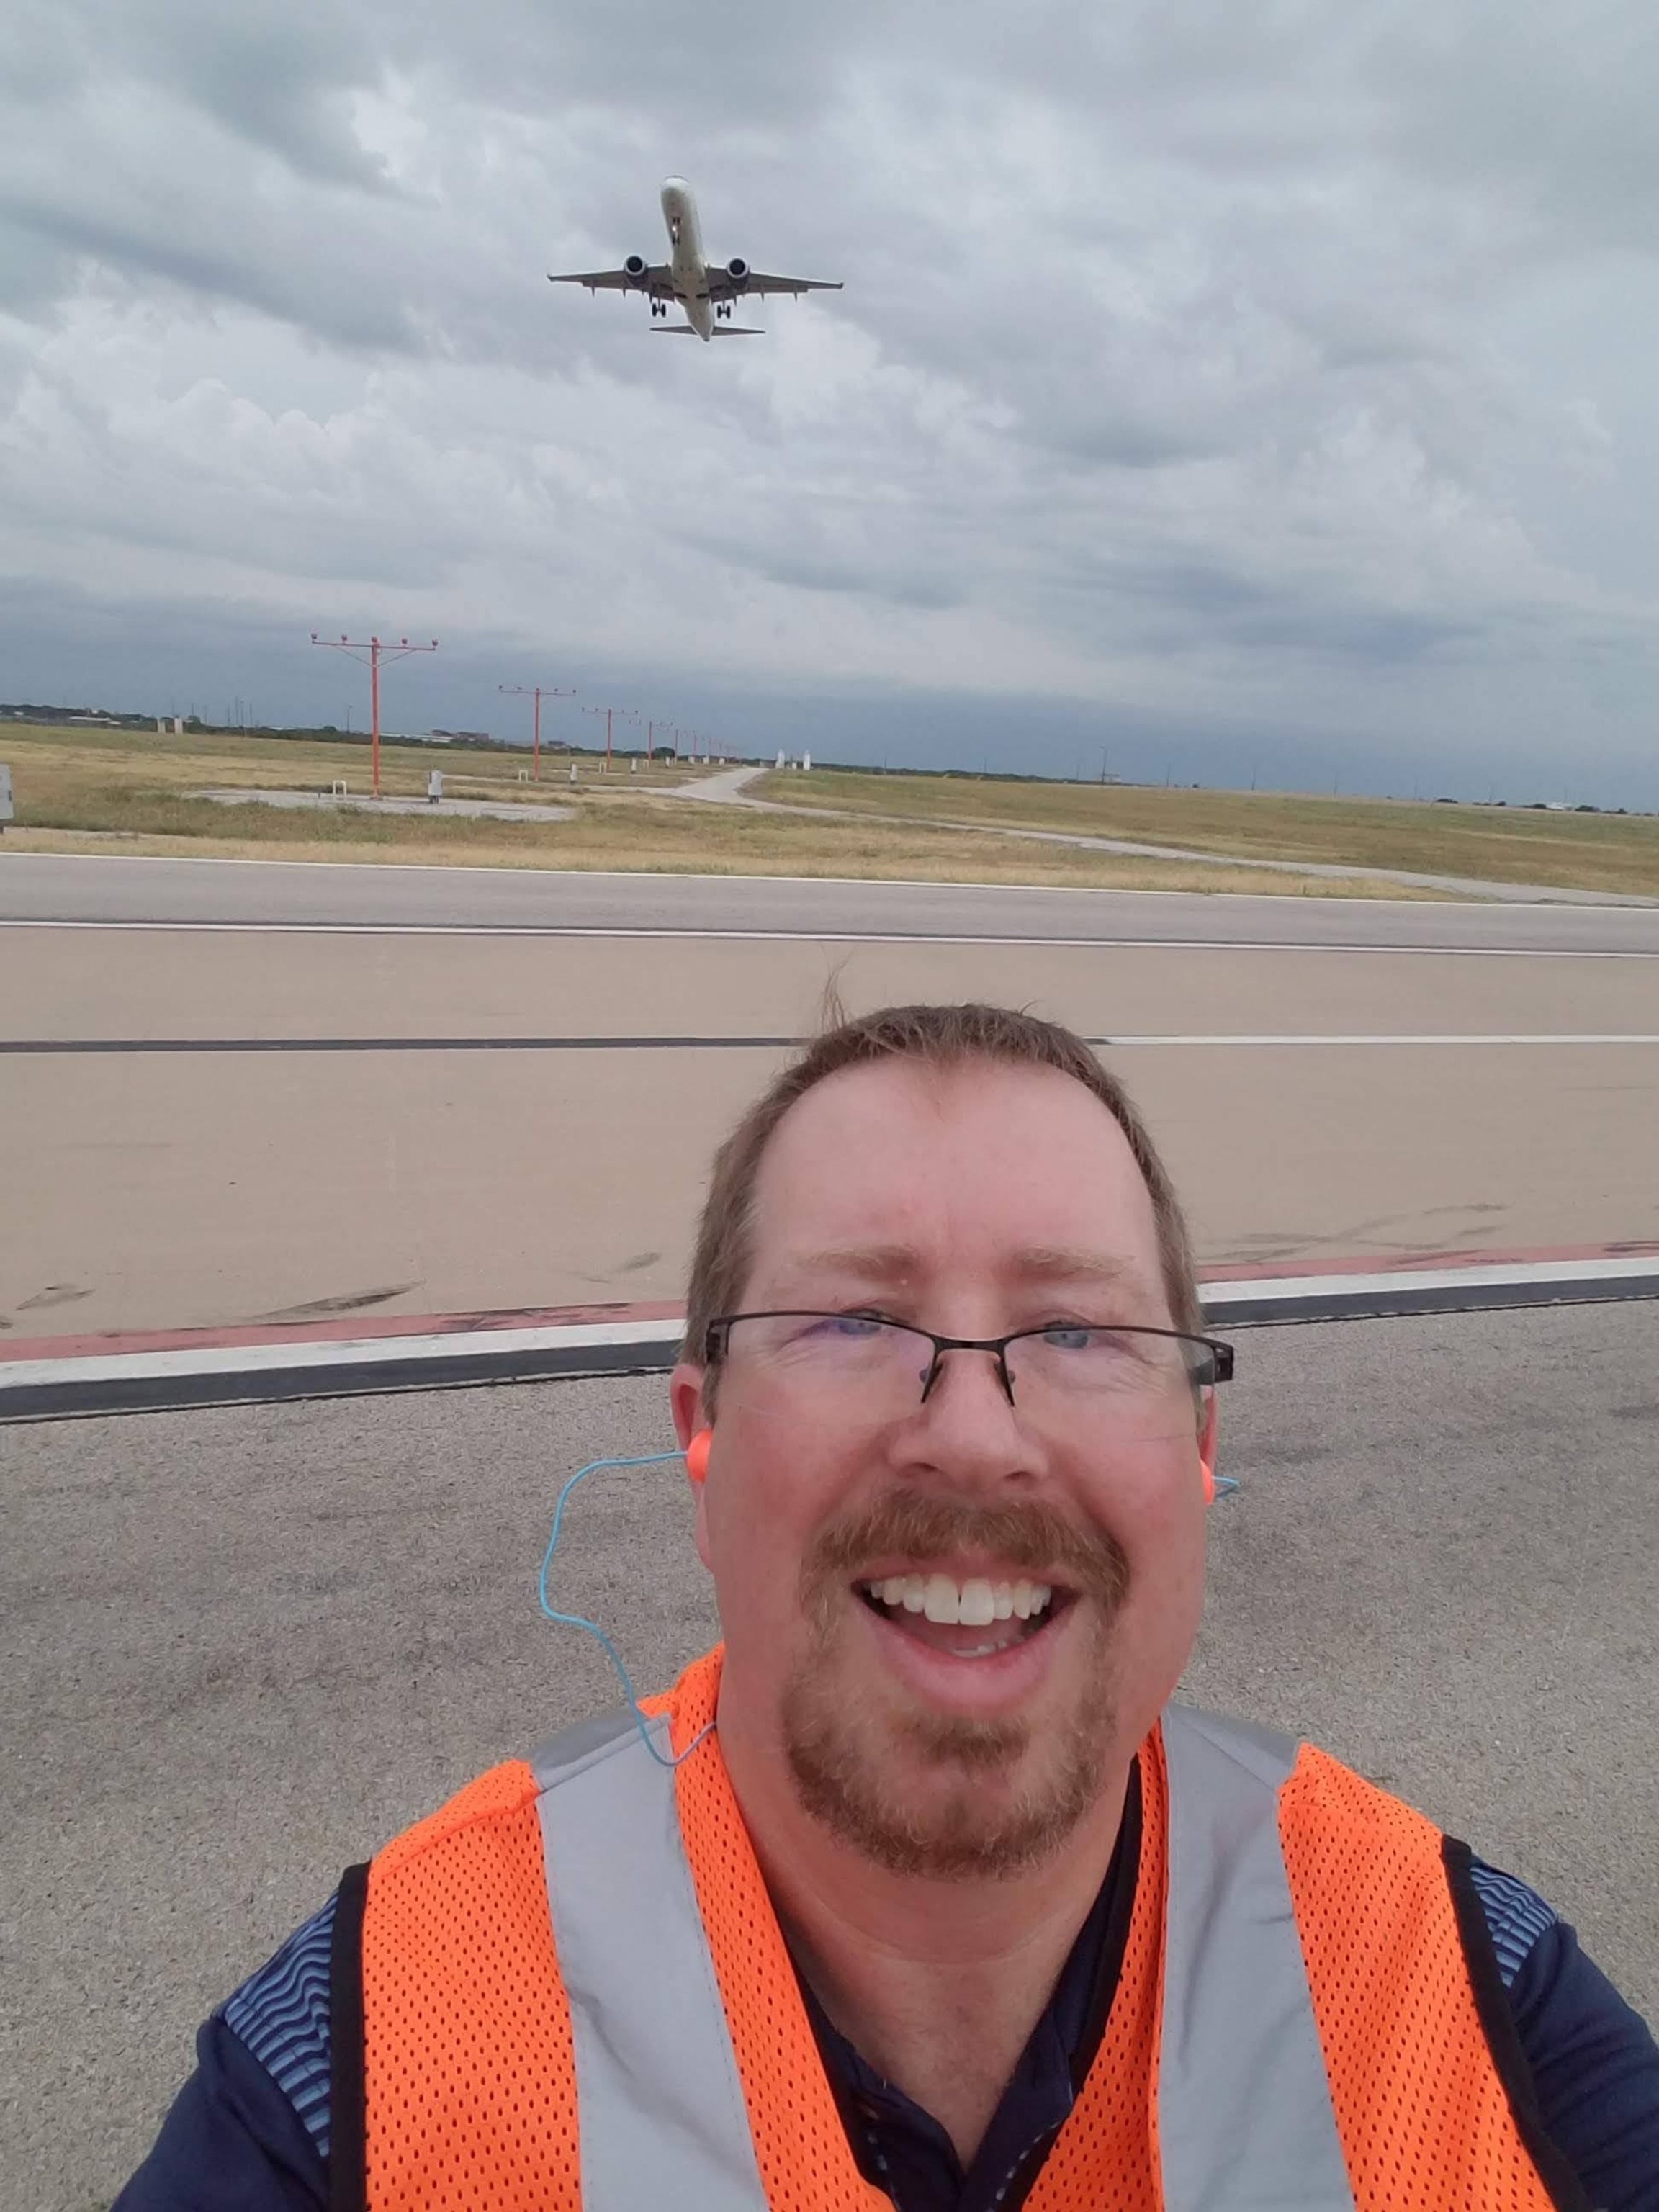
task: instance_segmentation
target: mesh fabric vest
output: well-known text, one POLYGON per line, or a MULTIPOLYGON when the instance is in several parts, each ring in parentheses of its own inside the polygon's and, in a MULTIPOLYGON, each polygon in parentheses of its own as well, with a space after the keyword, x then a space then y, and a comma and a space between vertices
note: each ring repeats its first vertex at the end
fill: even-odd
MULTIPOLYGON (((570 2013, 556 1958, 532 1769, 516 1760, 490 1771, 379 1855, 370 1868, 362 1924, 363 2197, 372 2212, 575 2212, 581 2203, 575 2064, 570 2013)), ((1479 2017, 1437 1832, 1428 1821, 1305 1745, 1279 1797, 1279 1834, 1331 2100, 1355 2205, 1364 2212, 1546 2212, 1554 2203, 1527 2152, 1479 2017)), ((732 2048, 765 2202, 777 2212, 878 2211, 889 2199, 860 2174, 822 2064, 790 1960, 713 1736, 675 1774, 679 1826, 732 2048)), ((1135 1898, 1116 1993, 1085 2088, 1024 2200, 1033 2212, 1159 2212, 1158 2091, 1169 1796, 1159 1730, 1141 1751, 1143 1837, 1135 1898)), ((714 1717, 720 1660, 712 1652, 646 1710, 669 1713, 676 1747, 686 1745, 714 1717)))

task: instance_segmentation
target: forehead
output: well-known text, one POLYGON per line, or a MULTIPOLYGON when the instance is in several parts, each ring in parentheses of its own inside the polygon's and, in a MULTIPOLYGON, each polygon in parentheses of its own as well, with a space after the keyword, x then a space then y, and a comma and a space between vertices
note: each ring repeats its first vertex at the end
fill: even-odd
POLYGON ((1145 1181, 1116 1118, 1083 1084, 1055 1069, 970 1060, 945 1069, 894 1060, 842 1071, 816 1085, 783 1116, 764 1154, 756 1183, 751 1280, 775 1279, 813 1255, 856 1249, 909 1247, 929 1266, 996 1270, 1018 1252, 1073 1250, 1130 1263, 1151 1287, 1158 1284, 1157 1226, 1145 1181))

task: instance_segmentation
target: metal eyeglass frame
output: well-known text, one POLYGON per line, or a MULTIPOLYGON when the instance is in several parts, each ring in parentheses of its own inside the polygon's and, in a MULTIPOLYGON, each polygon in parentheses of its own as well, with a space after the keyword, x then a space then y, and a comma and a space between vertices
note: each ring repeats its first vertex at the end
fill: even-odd
POLYGON ((941 1334, 878 1314, 814 1310, 774 1310, 718 1316, 707 1326, 703 1347, 706 1364, 714 1366, 728 1354, 730 1330, 737 1322, 774 1319, 864 1320, 916 1336, 933 1346, 933 1356, 923 1377, 919 1403, 925 1405, 939 1376, 942 1353, 955 1350, 984 1351, 994 1355, 999 1382, 1010 1406, 1016 1402, 1007 1362, 1007 1347, 1021 1340, 1052 1334, 1058 1326, 1123 1336, 1147 1336, 1206 1347, 1213 1359, 1214 1373, 1208 1383, 1195 1383, 1196 1388, 1212 1387, 1232 1378, 1235 1361, 1234 1347, 1228 1343, 1191 1333, 1152 1327, 1083 1323, 1054 1324, 1024 1329, 988 1340, 961 1339, 941 1334))

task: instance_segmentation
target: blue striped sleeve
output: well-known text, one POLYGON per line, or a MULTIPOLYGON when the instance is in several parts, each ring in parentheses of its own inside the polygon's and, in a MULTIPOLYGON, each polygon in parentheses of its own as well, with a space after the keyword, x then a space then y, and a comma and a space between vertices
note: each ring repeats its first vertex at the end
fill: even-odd
POLYGON ((296 1930, 267 1963, 238 1989, 221 2009, 225 2024, 276 2082, 324 2160, 328 2155, 331 2114, 330 1966, 336 1899, 331 1897, 319 1912, 296 1930))
POLYGON ((1521 1970, 1541 1937, 1557 1923, 1558 1916, 1542 1899, 1519 1880, 1471 1856, 1470 1876, 1492 1937, 1504 1987, 1511 1990, 1521 1970))

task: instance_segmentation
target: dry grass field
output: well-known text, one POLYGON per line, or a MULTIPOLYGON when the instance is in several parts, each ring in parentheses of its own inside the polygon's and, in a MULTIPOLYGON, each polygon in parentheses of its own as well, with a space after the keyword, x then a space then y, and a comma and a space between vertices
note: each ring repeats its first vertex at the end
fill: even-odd
POLYGON ((1252 859, 1354 866, 1659 897, 1659 817, 1273 793, 1073 783, 1048 783, 815 769, 771 774, 754 787, 755 794, 888 819, 981 823, 1124 838, 1252 859))
MULTIPOLYGON (((383 744, 381 787, 386 796, 423 796, 428 770, 442 768, 445 795, 573 808, 572 818, 543 823, 226 805, 191 794, 212 787, 324 791, 343 776, 354 797, 368 792, 369 757, 362 745, 205 732, 179 737, 76 726, 9 725, 0 728, 0 758, 12 765, 17 823, 3 839, 8 849, 715 873, 849 877, 1295 895, 1400 896, 1385 884, 1310 878, 1253 868, 1141 860, 1028 842, 942 823, 884 819, 874 811, 859 823, 688 802, 674 788, 708 771, 660 763, 630 773, 620 758, 605 777, 594 756, 580 757, 574 790, 567 756, 544 756, 539 785, 517 780, 528 757, 383 744)), ((821 784, 815 775, 776 778, 791 799, 821 784)))

